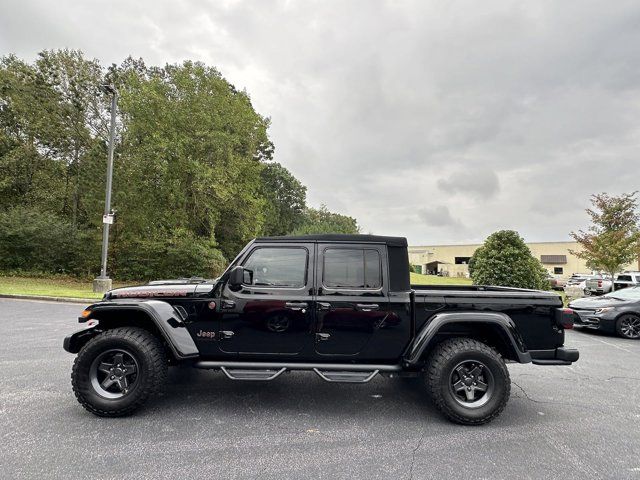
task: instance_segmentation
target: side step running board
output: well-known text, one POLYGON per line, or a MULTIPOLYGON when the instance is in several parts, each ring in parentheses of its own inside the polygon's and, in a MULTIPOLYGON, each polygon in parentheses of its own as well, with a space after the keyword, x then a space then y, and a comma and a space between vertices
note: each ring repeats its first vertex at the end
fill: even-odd
POLYGON ((379 370, 375 370, 371 372, 363 371, 323 371, 317 368, 314 368, 315 373, 319 375, 324 380, 328 382, 353 383, 366 383, 373 379, 379 372, 379 370))
POLYGON ((397 372, 402 370, 401 365, 363 364, 356 364, 344 363, 340 364, 318 363, 271 362, 243 361, 211 361, 203 360, 195 363, 193 367, 205 369, 220 369, 224 367, 227 369, 248 369, 277 370, 284 368, 287 370, 312 370, 316 368, 324 372, 329 370, 334 371, 366 372, 370 373, 375 370, 382 372, 397 372))
POLYGON ((232 380, 257 381, 268 381, 273 380, 286 371, 286 367, 276 371, 268 369, 229 369, 225 367, 219 367, 227 377, 232 380))
POLYGON ((274 380, 286 371, 299 370, 313 371, 324 380, 330 382, 355 383, 366 383, 370 381, 380 372, 397 372, 403 368, 399 365, 338 364, 300 363, 252 362, 199 361, 195 363, 194 367, 205 369, 220 369, 229 378, 233 380, 266 381, 274 380))

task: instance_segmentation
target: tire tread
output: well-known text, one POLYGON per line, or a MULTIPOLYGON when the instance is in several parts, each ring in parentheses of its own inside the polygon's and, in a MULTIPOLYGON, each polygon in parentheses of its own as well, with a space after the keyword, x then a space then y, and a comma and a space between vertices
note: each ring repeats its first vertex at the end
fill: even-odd
POLYGON ((426 377, 427 388, 434 404, 447 418, 456 423, 467 425, 480 425, 489 422, 501 414, 507 404, 510 394, 511 384, 508 370, 501 356, 493 347, 472 338, 458 337, 443 341, 436 346, 430 354, 427 360, 426 377), (496 359, 506 379, 506 391, 497 407, 484 417, 472 419, 461 415, 449 407, 442 393, 440 380, 448 360, 462 351, 479 351, 496 359))
POLYGON ((166 382, 168 370, 166 353, 160 340, 149 331, 138 327, 121 327, 108 330, 94 337, 86 343, 76 357, 73 366, 71 376, 72 389, 79 403, 88 411, 98 416, 107 417, 116 417, 128 415, 142 406, 150 396, 160 392, 166 382), (149 365, 150 378, 141 384, 143 390, 138 393, 134 402, 122 408, 110 410, 101 409, 92 404, 83 393, 81 366, 85 360, 84 355, 95 344, 103 341, 107 339, 133 341, 146 355, 146 359, 149 365))

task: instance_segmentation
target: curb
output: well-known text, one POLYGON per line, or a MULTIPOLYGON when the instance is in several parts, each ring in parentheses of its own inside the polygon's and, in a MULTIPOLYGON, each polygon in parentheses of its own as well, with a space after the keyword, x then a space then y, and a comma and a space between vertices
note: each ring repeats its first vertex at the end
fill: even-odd
POLYGON ((75 303, 90 304, 95 303, 101 300, 96 298, 90 299, 85 298, 65 297, 42 296, 34 295, 6 294, 0 294, 0 298, 14 299, 23 300, 30 300, 47 301, 63 303, 75 303))

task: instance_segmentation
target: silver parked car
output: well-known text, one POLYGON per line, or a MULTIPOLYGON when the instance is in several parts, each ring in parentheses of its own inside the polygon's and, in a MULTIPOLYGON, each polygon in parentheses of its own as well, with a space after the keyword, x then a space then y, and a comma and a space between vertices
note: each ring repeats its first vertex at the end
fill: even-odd
POLYGON ((594 295, 602 295, 608 293, 612 291, 613 282, 611 276, 599 275, 595 275, 590 277, 586 280, 585 291, 586 296, 594 295))

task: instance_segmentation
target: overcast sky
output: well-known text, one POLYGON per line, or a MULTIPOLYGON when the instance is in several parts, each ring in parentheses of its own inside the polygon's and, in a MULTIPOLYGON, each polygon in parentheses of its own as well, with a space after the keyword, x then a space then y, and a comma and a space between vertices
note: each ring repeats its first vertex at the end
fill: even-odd
POLYGON ((120 63, 128 54, 158 65, 192 59, 216 66, 231 83, 248 91, 257 110, 272 120, 270 135, 276 146, 275 159, 291 170, 307 187, 310 205, 325 203, 330 209, 356 217, 366 233, 406 235, 412 244, 479 242, 495 229, 516 229, 529 241, 568 240, 569 231, 586 225, 585 209, 591 192, 631 192, 640 186, 640 1, 374 1, 137 1, 4 0, 0 24, 0 52, 32 59, 39 50, 68 47, 81 50, 105 64, 120 63))

